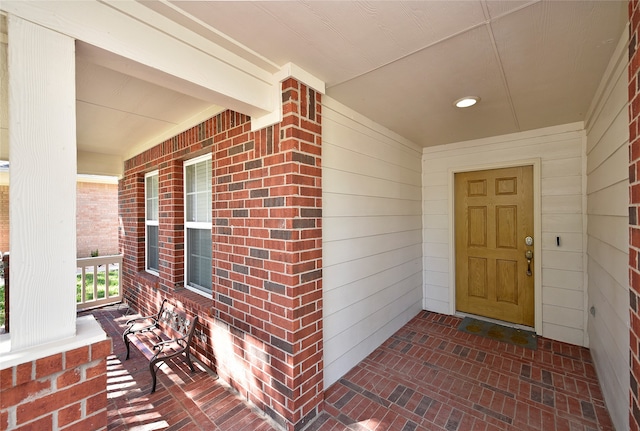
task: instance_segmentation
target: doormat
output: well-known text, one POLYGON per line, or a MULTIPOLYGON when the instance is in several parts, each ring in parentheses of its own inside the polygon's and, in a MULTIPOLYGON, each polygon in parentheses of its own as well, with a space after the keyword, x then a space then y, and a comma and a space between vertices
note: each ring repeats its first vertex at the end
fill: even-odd
POLYGON ((467 333, 478 335, 495 340, 530 349, 537 350, 537 337, 535 333, 505 326, 468 317, 465 317, 457 329, 467 333))

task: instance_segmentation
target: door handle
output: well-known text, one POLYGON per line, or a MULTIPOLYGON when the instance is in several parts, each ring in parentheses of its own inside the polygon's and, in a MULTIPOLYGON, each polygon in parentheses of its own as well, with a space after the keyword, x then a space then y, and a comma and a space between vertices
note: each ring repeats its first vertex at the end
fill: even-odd
POLYGON ((531 267, 531 263, 533 256, 533 252, 530 250, 526 250, 525 255, 526 260, 527 258, 527 269, 526 274, 527 276, 531 276, 532 274, 531 267))

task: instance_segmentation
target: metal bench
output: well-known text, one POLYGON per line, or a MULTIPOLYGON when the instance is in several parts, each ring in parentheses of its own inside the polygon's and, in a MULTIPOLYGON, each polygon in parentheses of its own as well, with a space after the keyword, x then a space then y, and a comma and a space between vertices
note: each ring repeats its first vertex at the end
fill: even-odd
POLYGON ((128 361, 130 354, 130 343, 134 344, 138 349, 150 362, 149 367, 152 378, 152 386, 151 393, 155 392, 156 386, 156 372, 161 363, 184 352, 186 362, 192 372, 195 372, 190 356, 191 340, 199 318, 177 308, 164 299, 157 315, 134 318, 127 321, 128 328, 122 333, 127 352, 126 357, 128 361))

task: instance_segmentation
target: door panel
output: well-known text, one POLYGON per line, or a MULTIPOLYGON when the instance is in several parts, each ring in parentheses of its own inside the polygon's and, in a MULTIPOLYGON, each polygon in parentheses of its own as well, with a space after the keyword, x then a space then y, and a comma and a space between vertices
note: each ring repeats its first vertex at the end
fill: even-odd
POLYGON ((487 247, 487 211, 486 207, 468 207, 468 242, 469 246, 478 247, 487 247))
POLYGON ((488 297, 487 278, 487 260, 480 258, 470 257, 468 261, 468 272, 469 276, 468 281, 468 295, 474 297, 486 299, 488 297))
POLYGON ((460 311, 530 326, 534 326, 534 275, 527 275, 527 262, 525 252, 534 248, 526 245, 524 240, 526 236, 533 236, 533 168, 529 166, 517 167, 455 174, 455 226, 456 248, 456 308, 460 311))

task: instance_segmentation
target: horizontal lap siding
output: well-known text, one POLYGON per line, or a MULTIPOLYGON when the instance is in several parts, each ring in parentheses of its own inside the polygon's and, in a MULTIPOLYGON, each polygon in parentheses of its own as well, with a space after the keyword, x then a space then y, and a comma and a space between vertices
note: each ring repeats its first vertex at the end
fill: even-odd
POLYGON ((604 78, 587 122, 587 214, 588 220, 587 235, 588 241, 587 254, 589 306, 594 306, 595 316, 590 317, 588 323, 589 343, 605 400, 616 429, 628 429, 629 352, 629 295, 628 288, 629 240, 628 235, 629 163, 628 154, 629 133, 627 109, 627 36, 625 32, 604 78))
POLYGON ((450 171, 459 169, 507 166, 523 160, 540 159, 540 213, 542 232, 535 246, 542 248, 542 333, 547 337, 579 345, 585 344, 584 320, 585 302, 583 267, 583 157, 584 133, 580 123, 435 147, 426 148, 423 155, 424 239, 424 309, 448 314, 452 312, 455 283, 450 272, 452 251, 449 208, 454 207, 450 201, 450 171), (561 247, 556 246, 556 236, 561 237, 561 247))
POLYGON ((324 346, 325 387, 336 381, 420 311, 422 294, 421 181, 419 149, 390 132, 357 115, 325 96, 323 107, 323 255, 324 346))

